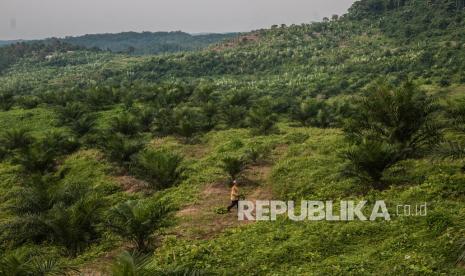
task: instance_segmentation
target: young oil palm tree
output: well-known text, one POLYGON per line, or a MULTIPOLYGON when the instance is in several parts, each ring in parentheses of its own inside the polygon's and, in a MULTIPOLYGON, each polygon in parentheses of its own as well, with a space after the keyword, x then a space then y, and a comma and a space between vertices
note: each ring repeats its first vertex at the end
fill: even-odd
POLYGON ((103 148, 106 153, 111 160, 119 163, 123 165, 127 165, 131 161, 132 157, 136 155, 143 147, 143 143, 140 139, 134 138, 128 138, 124 136, 119 134, 115 134, 105 138, 105 140, 101 142, 103 148))
POLYGON ((45 222, 50 231, 48 239, 49 239, 51 243, 61 245, 67 249, 70 256, 74 257, 85 249, 91 243, 97 240, 99 236, 99 231, 100 225, 103 221, 102 213, 104 205, 104 202, 97 196, 90 196, 92 197, 83 198, 68 208, 62 203, 56 204, 46 215, 45 222))
POLYGON ((175 153, 163 150, 149 150, 142 151, 136 158, 134 163, 133 170, 142 178, 148 181, 155 189, 166 189, 176 184, 181 180, 182 174, 184 169, 182 165, 183 158, 175 153))
POLYGON ((33 142, 34 141, 32 136, 31 136, 29 131, 24 128, 15 128, 13 129, 4 131, 0 136, 0 140, 1 144, 3 144, 4 149, 8 151, 19 150, 26 150, 33 142))
POLYGON ((114 117, 110 124, 110 131, 114 133, 119 133, 123 135, 129 136, 133 136, 137 134, 141 129, 138 118, 135 116, 129 113, 123 113, 119 115, 115 117, 114 117))
POLYGON ((44 218, 43 214, 22 214, 24 215, 11 217, 7 220, 3 221, 0 227, 0 238, 2 242, 7 243, 13 247, 15 247, 29 243, 40 243, 46 240, 49 233, 49 229, 44 222, 44 218))
POLYGON ((153 233, 168 225, 169 219, 172 209, 168 206, 166 202, 145 200, 132 200, 120 204, 114 207, 109 211, 108 216, 107 225, 111 231, 123 238, 123 239, 131 241, 139 252, 143 252, 147 250, 150 244, 149 240, 153 233))
POLYGON ((49 148, 43 148, 41 144, 36 143, 30 147, 24 152, 20 154, 15 158, 14 162, 22 166, 25 172, 30 173, 34 173, 45 172, 49 171, 53 169, 55 165, 55 160, 57 156, 53 149, 49 148))
POLYGON ((51 188, 53 182, 49 177, 38 174, 34 174, 26 179, 19 185, 12 187, 5 196, 6 202, 6 209, 15 214, 15 215, 38 214, 46 211, 52 207, 53 199, 51 188))
POLYGON ((266 160, 270 152, 269 148, 263 145, 259 144, 255 144, 247 148, 245 153, 246 157, 251 163, 256 164, 257 164, 266 160))
POLYGON ((2 159, 6 158, 8 152, 7 151, 4 147, 0 145, 0 160, 4 160, 2 159))
POLYGON ((72 135, 62 131, 48 131, 43 138, 38 141, 37 142, 43 150, 51 151, 57 155, 57 156, 64 155, 71 153, 76 150, 79 146, 77 139, 72 135))
POLYGON ((54 131, 48 131, 42 139, 36 141, 23 150, 15 154, 13 160, 14 163, 21 165, 28 174, 32 173, 45 172, 52 170, 54 168, 56 159, 61 156, 71 153, 79 147, 79 143, 74 137, 62 132, 54 131))
POLYGON ((78 270, 72 266, 67 265, 60 261, 59 259, 46 256, 41 256, 39 252, 34 252, 35 250, 25 247, 21 247, 0 257, 0 276, 51 276, 68 275, 73 272, 78 272, 78 270))
POLYGON ((176 123, 174 130, 176 134, 180 135, 186 139, 186 141, 190 141, 190 139, 200 132, 209 130, 209 123, 208 119, 201 109, 196 107, 182 106, 174 109, 174 116, 176 123))
POLYGON ((111 275, 116 276, 147 276, 151 275, 164 276, 198 276, 215 275, 210 273, 187 266, 177 266, 173 268, 167 269, 159 269, 151 265, 149 256, 135 252, 130 252, 124 251, 119 255, 114 263, 110 266, 111 275))
POLYGON ((381 190, 385 188, 385 184, 381 181, 384 171, 395 164, 400 158, 400 157, 396 148, 389 144, 377 141, 364 140, 362 143, 358 144, 343 152, 342 156, 351 162, 346 169, 346 171, 349 175, 356 176, 361 179, 371 183, 374 188, 381 190))
POLYGON ((252 128, 253 132, 260 135, 267 135, 273 133, 277 131, 276 124, 278 117, 275 113, 273 109, 274 103, 273 105, 273 100, 269 97, 265 97, 258 102, 255 107, 250 110, 247 116, 248 125, 252 128))
POLYGON ((64 106, 58 108, 57 111, 60 123, 66 125, 70 127, 72 131, 81 136, 91 131, 95 125, 96 118, 90 110, 87 105, 79 102, 75 102, 71 103, 68 103, 64 106))
POLYGON ((20 248, 11 253, 4 255, 0 260, 0 276, 9 276, 13 275, 22 276, 32 275, 31 272, 33 270, 33 266, 30 260, 29 251, 20 248))
POLYGON ((228 174, 230 178, 231 181, 234 180, 242 173, 246 166, 246 162, 243 158, 239 158, 228 156, 226 157, 225 157, 221 160, 222 162, 220 165, 224 172, 228 174))
POLYGON ((155 118, 156 112, 154 108, 146 106, 142 106, 133 112, 137 118, 142 131, 148 131, 150 130, 155 118))
POLYGON ((134 252, 131 253, 127 251, 123 251, 117 258, 113 263, 110 268, 111 272, 111 275, 116 276, 147 276, 154 275, 153 271, 152 271, 146 267, 150 263, 150 259, 148 255, 145 255, 134 252))
POLYGON ((93 131, 96 124, 96 118, 93 114, 89 113, 83 115, 79 118, 70 123, 70 127, 73 132, 81 136, 93 131))
POLYGON ((84 104, 80 102, 75 102, 75 101, 70 103, 66 103, 66 105, 58 107, 57 110, 58 117, 61 124, 65 124, 67 125, 72 123, 82 118, 85 114, 89 112, 89 108, 84 104))
POLYGON ((386 84, 381 83, 370 89, 368 94, 360 99, 358 106, 359 113, 347 123, 344 129, 347 136, 353 141, 360 141, 368 137, 373 137, 394 145, 398 145, 404 158, 411 157, 419 153, 422 149, 427 149, 441 141, 443 126, 439 124, 436 115, 439 107, 432 98, 411 83, 405 83, 399 88, 394 88, 386 84))
POLYGON ((304 126, 316 126, 316 119, 318 114, 320 110, 324 108, 324 102, 321 100, 319 100, 312 98, 311 99, 307 99, 299 102, 293 107, 292 112, 292 118, 300 122, 304 126))
POLYGON ((0 92, 0 110, 6 111, 10 110, 13 106, 15 102, 15 96, 13 92, 9 91, 5 92, 0 92))
POLYGON ((441 141, 443 127, 436 118, 438 107, 434 100, 409 82, 398 88, 394 88, 384 84, 379 84, 372 89, 369 94, 361 98, 358 104, 358 114, 347 122, 344 131, 352 146, 344 155, 349 162, 351 167, 361 175, 369 176, 374 187, 379 189, 386 188, 380 182, 384 171, 399 161, 420 156, 431 149, 441 141))

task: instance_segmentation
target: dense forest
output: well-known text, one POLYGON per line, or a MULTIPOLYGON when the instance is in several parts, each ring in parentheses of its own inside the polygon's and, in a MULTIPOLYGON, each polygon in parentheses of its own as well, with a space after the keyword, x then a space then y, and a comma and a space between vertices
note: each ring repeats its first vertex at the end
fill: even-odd
POLYGON ((156 34, 87 35, 83 37, 32 43, 20 43, 0 48, 0 275, 192 275, 463 275, 465 264, 465 37, 465 0, 362 0, 354 3, 347 14, 329 16, 320 22, 289 26, 277 25, 237 36, 192 36, 176 32, 176 43, 156 44, 156 34), (233 178, 239 180, 242 198, 250 200, 367 200, 370 206, 378 199, 384 199, 394 214, 398 204, 428 204, 428 216, 392 217, 390 221, 313 221, 295 222, 283 217, 271 222, 242 222, 224 208, 229 204, 229 184, 233 178), (114 39, 131 41, 132 48, 112 43, 114 39), (149 55, 161 52, 178 52, 169 54, 149 55))

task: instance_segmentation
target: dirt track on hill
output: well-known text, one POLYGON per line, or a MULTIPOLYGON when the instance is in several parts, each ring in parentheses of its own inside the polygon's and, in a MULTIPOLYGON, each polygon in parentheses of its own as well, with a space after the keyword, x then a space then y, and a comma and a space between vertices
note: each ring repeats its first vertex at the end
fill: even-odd
MULTIPOLYGON (((237 216, 236 209, 231 210, 231 212, 226 214, 218 214, 215 209, 228 206, 230 202, 230 188, 227 183, 223 181, 213 183, 209 184, 204 188, 199 197, 199 201, 180 210, 176 215, 179 220, 178 226, 174 229, 174 234, 182 238, 193 239, 209 239, 221 233, 228 228, 237 227, 251 223, 251 221, 238 221, 237 216)), ((260 166, 251 166, 245 172, 242 179, 239 180, 241 194, 244 194, 246 199, 251 201, 262 200, 272 200, 272 192, 268 181, 271 170, 271 165, 262 165, 260 166)))

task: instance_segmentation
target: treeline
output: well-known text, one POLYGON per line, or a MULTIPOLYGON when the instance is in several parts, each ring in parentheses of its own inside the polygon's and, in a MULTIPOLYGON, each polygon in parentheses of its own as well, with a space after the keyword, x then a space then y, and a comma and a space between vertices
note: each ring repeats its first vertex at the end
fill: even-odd
POLYGON ((140 33, 132 32, 128 32, 113 34, 95 34, 76 37, 66 37, 61 41, 68 43, 89 48, 98 48, 102 50, 108 50, 113 52, 140 55, 150 54, 171 53, 185 51, 190 51, 202 49, 212 44, 235 37, 237 34, 233 33, 223 34, 211 34, 193 35, 178 31, 176 32, 144 32, 140 33))
POLYGON ((349 10, 347 18, 351 19, 375 21, 379 18, 379 27, 387 34, 398 39, 408 40, 417 39, 425 39, 433 37, 439 37, 446 42, 449 37, 451 41, 458 39, 454 36, 460 36, 463 40, 463 32, 461 31, 465 25, 465 0, 364 0, 355 2, 349 10))
POLYGON ((353 18, 362 19, 368 17, 382 14, 386 12, 405 9, 407 7, 418 10, 427 7, 431 8, 436 10, 436 12, 441 12, 445 11, 450 12, 457 12, 465 8, 465 0, 360 0, 362 1, 357 1, 350 7, 349 11, 348 16, 353 18))
POLYGON ((82 50, 82 47, 69 44, 56 39, 45 42, 21 42, 2 47, 0 47, 0 74, 22 58, 27 57, 37 57, 43 59, 48 55, 57 52, 65 52, 69 51, 82 50))

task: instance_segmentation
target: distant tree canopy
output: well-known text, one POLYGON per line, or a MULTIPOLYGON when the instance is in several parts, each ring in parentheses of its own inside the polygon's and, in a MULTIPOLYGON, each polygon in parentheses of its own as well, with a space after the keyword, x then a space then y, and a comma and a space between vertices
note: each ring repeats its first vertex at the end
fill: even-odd
POLYGON ((0 73, 5 70, 11 65, 15 63, 20 59, 24 57, 33 56, 43 58, 52 53, 57 52, 63 52, 83 49, 83 47, 72 45, 61 41, 56 39, 51 39, 45 42, 20 42, 6 46, 0 47, 0 73))
POLYGON ((452 14, 463 11, 465 7, 465 0, 362 0, 354 3, 349 10, 348 17, 359 19, 365 19, 374 16, 378 16, 386 12, 395 11, 399 11, 407 15, 413 15, 409 10, 424 11, 429 10, 437 14, 443 14, 445 13, 452 14))
POLYGON ((178 31, 176 32, 144 32, 140 33, 134 32, 126 32, 114 34, 95 34, 76 37, 67 37, 61 40, 64 42, 89 48, 98 48, 102 50, 108 50, 115 52, 139 55, 148 54, 173 53, 175 52, 199 50, 217 42, 235 37, 237 33, 219 34, 209 34, 193 35, 178 31))

